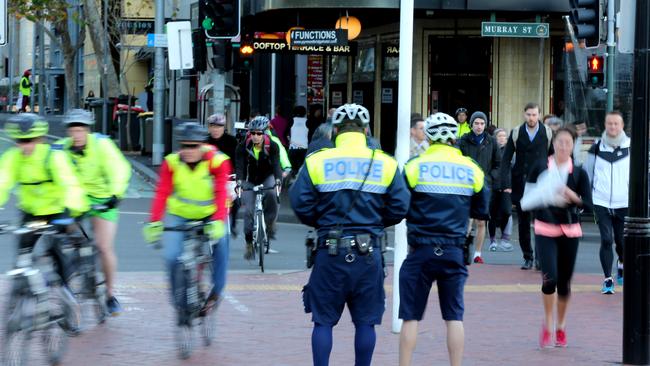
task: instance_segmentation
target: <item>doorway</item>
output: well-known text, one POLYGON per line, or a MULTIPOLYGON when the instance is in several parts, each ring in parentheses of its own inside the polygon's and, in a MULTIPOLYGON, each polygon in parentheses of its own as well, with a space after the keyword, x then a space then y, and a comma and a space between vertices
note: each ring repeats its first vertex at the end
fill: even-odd
POLYGON ((451 37, 429 36, 429 63, 428 114, 443 112, 453 116, 457 108, 462 107, 467 108, 470 114, 478 110, 482 111, 489 115, 491 111, 491 92, 490 88, 492 64, 492 39, 477 37, 451 37))

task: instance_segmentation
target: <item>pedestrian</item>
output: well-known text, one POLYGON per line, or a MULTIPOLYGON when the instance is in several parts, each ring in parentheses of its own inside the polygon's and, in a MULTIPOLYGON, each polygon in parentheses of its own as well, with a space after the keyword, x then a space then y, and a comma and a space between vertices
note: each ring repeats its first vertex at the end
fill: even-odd
MULTIPOLYGON (((209 134, 205 142, 214 147, 219 151, 225 154, 231 160, 231 166, 235 159, 235 154, 238 142, 235 137, 229 134, 226 129, 226 116, 221 113, 217 113, 208 117, 207 121, 209 134)), ((230 229, 233 237, 237 238, 237 217, 240 206, 241 206, 239 198, 234 196, 231 205, 229 214, 230 224, 230 229)))
MULTIPOLYGON (((553 194, 558 203, 547 206, 529 207, 524 206, 525 211, 534 208, 535 221, 534 225, 537 254, 541 266, 544 319, 540 333, 539 344, 541 348, 552 347, 552 332, 555 327, 555 347, 567 347, 566 328, 566 317, 570 294, 570 285, 576 259, 580 237, 582 237, 579 210, 591 206, 591 189, 587 173, 582 167, 574 165, 571 156, 576 136, 572 129, 560 127, 553 138, 554 154, 544 161, 537 160, 529 172, 527 182, 531 184, 540 183, 542 174, 550 179, 557 179, 562 183, 553 194), (553 313, 557 307, 557 317, 554 324, 553 313)), ((535 191, 527 186, 524 197, 535 191)))
POLYGON ((614 259, 612 246, 615 242, 617 257, 617 281, 619 285, 623 285, 624 221, 628 211, 628 194, 630 170, 630 140, 624 131, 624 122, 621 112, 611 112, 606 114, 605 123, 605 129, 600 140, 594 142, 588 152, 585 168, 590 178, 592 190, 593 208, 601 236, 600 261, 605 279, 603 283, 601 293, 606 294, 613 294, 615 290, 612 275, 612 263, 614 259))
MULTIPOLYGON (((538 104, 530 102, 524 107, 524 114, 525 122, 513 129, 510 133, 502 158, 502 162, 511 162, 516 152, 515 164, 511 167, 508 163, 501 164, 500 171, 500 177, 504 180, 503 184, 504 192, 511 193, 512 202, 516 206, 519 240, 524 260, 521 270, 529 270, 533 268, 534 254, 531 244, 531 237, 530 230, 531 218, 530 213, 522 211, 519 203, 523 194, 526 178, 531 168, 538 162, 545 162, 552 151, 551 143, 553 131, 539 121, 540 108, 538 104)), ((539 267, 536 262, 535 268, 539 267)))
POLYGON ((31 73, 31 69, 26 69, 20 81, 19 89, 22 96, 22 103, 20 108, 20 112, 26 112, 27 108, 30 103, 30 100, 32 88, 32 84, 30 79, 31 73))
POLYGON ((283 117, 281 105, 277 105, 275 111, 275 115, 273 119, 271 119, 270 124, 271 128, 274 130, 282 144, 285 148, 288 147, 288 142, 287 137, 289 133, 288 122, 286 118, 283 117))
MULTIPOLYGON (((493 252, 498 251, 508 252, 514 250, 510 242, 510 238, 512 227, 512 218, 511 214, 512 204, 510 193, 504 192, 502 181, 505 181, 498 173, 493 179, 493 188, 491 192, 490 207, 490 219, 488 223, 488 229, 490 240, 489 250, 493 252), (501 231, 501 238, 497 243, 496 239, 496 232, 497 226, 501 231)), ((500 164, 506 164, 510 165, 510 162, 503 161, 502 159, 508 137, 508 133, 503 129, 498 128, 494 133, 497 144, 500 164)))
POLYGON ((467 121, 468 116, 468 112, 466 108, 462 107, 457 109, 455 114, 458 125, 457 136, 458 141, 464 135, 471 131, 471 127, 467 121))
MULTIPOLYGON (((492 186, 495 179, 498 175, 501 156, 496 142, 494 137, 490 136, 485 129, 488 123, 487 117, 484 112, 476 111, 471 116, 469 121, 472 131, 461 138, 458 145, 463 155, 472 158, 482 170, 485 176, 486 186, 488 191, 492 191, 492 186)), ((475 248, 473 256, 473 262, 481 264, 484 263, 481 254, 482 247, 486 236, 486 220, 471 220, 468 230, 468 234, 472 229, 473 223, 476 223, 475 248)))
POLYGON ((424 132, 424 119, 418 114, 411 118, 411 127, 410 132, 411 136, 410 141, 410 159, 423 153, 428 149, 429 145, 424 132))
POLYGON ((564 125, 564 122, 559 118, 553 115, 548 115, 544 117, 543 121, 544 125, 549 127, 554 132, 555 132, 561 127, 564 125))
POLYGON ((307 155, 322 149, 334 147, 334 143, 332 141, 332 133, 333 127, 330 121, 329 123, 324 123, 319 126, 312 137, 312 140, 309 144, 307 151, 307 155))
POLYGON ((409 161, 404 168, 406 182, 411 194, 410 208, 406 220, 409 252, 400 269, 399 287, 400 301, 399 317, 404 320, 400 334, 399 366, 410 366, 412 354, 416 344, 418 323, 423 317, 432 284, 436 280, 440 308, 447 330, 447 346, 451 366, 459 366, 462 362, 464 343, 464 329, 463 325, 464 305, 463 292, 468 273, 466 266, 470 255, 464 244, 469 219, 487 220, 489 215, 489 190, 485 182, 484 174, 480 167, 468 157, 462 156, 461 151, 454 146, 457 124, 452 117, 440 112, 428 117, 425 123, 425 133, 431 145, 425 153, 409 161))
POLYGON ((355 327, 355 366, 370 366, 376 341, 375 326, 380 324, 385 309, 384 276, 381 242, 385 229, 400 222, 406 215, 410 196, 395 160, 383 151, 368 148, 364 131, 370 121, 369 112, 365 107, 355 104, 347 104, 338 108, 332 118, 336 146, 315 152, 306 158, 305 165, 300 171, 296 181, 290 190, 291 203, 294 211, 301 222, 316 229, 318 237, 314 254, 314 266, 307 285, 303 289, 303 302, 306 313, 311 313, 314 326, 311 339, 314 366, 328 365, 333 342, 332 329, 338 322, 346 303, 355 327))
POLYGON ((315 131, 325 120, 323 116, 323 106, 320 104, 312 104, 309 109, 309 115, 307 120, 308 134, 308 141, 312 141, 312 136, 315 131))
POLYGON ((573 155, 574 160, 577 165, 581 165, 585 163, 586 159, 586 154, 587 152, 583 150, 583 137, 587 132, 587 125, 585 121, 574 121, 573 125, 577 135, 576 143, 574 148, 573 155))
MULTIPOLYGON (((182 281, 176 275, 182 271, 180 258, 184 251, 183 245, 186 232, 174 230, 163 230, 167 227, 179 227, 191 221, 201 221, 206 224, 203 229, 210 241, 220 243, 212 248, 212 287, 198 315, 203 316, 209 311, 213 311, 223 298, 222 292, 225 287, 228 247, 220 240, 226 236, 227 202, 227 182, 231 169, 230 160, 225 154, 203 144, 208 132, 199 124, 192 122, 185 122, 176 127, 174 131, 175 138, 180 144, 180 151, 166 156, 160 169, 159 178, 151 208, 150 219, 143 229, 143 234, 146 241, 150 243, 162 241, 167 271, 169 276, 172 304, 177 312, 185 315, 193 310, 187 307, 187 298, 176 294, 182 281)), ((181 316, 178 325, 185 335, 191 330, 191 316, 181 316)))
POLYGON ((293 112, 293 121, 289 130, 289 158, 292 166, 294 177, 302 165, 303 165, 309 144, 309 131, 307 127, 306 108, 303 106, 295 106, 293 112))

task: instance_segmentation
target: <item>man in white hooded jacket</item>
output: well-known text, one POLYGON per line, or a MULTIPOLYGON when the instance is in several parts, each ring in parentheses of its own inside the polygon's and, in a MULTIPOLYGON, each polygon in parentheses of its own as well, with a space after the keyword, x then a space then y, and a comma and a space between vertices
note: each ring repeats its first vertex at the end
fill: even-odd
POLYGON ((593 144, 588 153, 584 168, 589 175, 592 186, 592 196, 594 211, 601 235, 600 259, 605 278, 601 293, 606 294, 614 294, 614 284, 612 276, 612 268, 613 256, 612 245, 615 241, 616 252, 618 256, 617 267, 617 281, 620 286, 623 282, 623 239, 624 219, 628 212, 628 197, 630 158, 630 140, 623 130, 624 124, 623 118, 620 112, 610 112, 606 114, 605 125, 605 131, 600 139, 593 144))

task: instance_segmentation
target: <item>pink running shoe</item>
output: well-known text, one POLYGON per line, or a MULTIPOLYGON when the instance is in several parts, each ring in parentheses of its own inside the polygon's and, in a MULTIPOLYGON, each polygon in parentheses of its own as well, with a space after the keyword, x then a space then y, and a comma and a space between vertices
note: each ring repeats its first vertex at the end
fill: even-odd
POLYGON ((564 348, 567 347, 567 343, 566 334, 565 330, 561 329, 557 329, 556 331, 556 335, 555 346, 564 348))
POLYGON ((552 347, 552 340, 551 331, 550 331, 543 326, 542 327, 540 333, 539 344, 540 342, 540 348, 547 348, 552 347))

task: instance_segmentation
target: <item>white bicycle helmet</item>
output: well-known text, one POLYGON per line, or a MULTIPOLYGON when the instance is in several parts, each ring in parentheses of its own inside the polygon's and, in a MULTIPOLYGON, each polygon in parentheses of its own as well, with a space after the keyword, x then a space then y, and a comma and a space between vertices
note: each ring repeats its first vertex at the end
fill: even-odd
POLYGON ((91 112, 86 110, 80 109, 70 109, 64 116, 63 123, 66 127, 72 124, 77 124, 82 125, 91 126, 95 124, 95 115, 91 112))
POLYGON ((433 142, 438 142, 445 143, 450 140, 455 140, 458 127, 458 125, 454 118, 444 113, 438 112, 428 117, 425 121, 425 135, 433 142))
POLYGON ((346 104, 341 106, 336 109, 332 117, 332 125, 335 126, 347 121, 354 121, 361 122, 362 126, 367 127, 370 121, 370 116, 368 110, 364 107, 360 105, 352 103, 353 104, 346 104))
POLYGON ((254 118, 249 122, 248 129, 251 131, 257 130, 261 131, 265 131, 268 127, 270 122, 268 118, 264 116, 258 116, 254 118))

